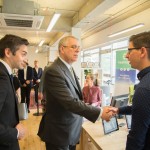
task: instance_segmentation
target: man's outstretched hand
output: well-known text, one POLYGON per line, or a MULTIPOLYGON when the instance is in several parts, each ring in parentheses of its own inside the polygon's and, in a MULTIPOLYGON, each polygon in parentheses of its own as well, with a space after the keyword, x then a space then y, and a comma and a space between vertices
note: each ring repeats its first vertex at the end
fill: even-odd
POLYGON ((117 114, 118 110, 118 108, 113 107, 109 106, 105 106, 104 108, 103 106, 103 112, 101 117, 103 120, 110 121, 110 120, 113 116, 117 114))

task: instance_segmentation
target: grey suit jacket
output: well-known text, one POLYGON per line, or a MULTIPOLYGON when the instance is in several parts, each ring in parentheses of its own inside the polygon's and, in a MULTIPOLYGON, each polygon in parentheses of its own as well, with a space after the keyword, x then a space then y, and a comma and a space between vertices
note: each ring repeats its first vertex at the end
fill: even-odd
POLYGON ((87 105, 83 102, 82 97, 81 89, 76 77, 76 84, 69 70, 63 62, 58 58, 55 61, 48 69, 45 74, 44 85, 44 89, 46 93, 46 98, 47 102, 46 107, 46 111, 41 121, 38 134, 41 138, 42 140, 46 142, 50 142, 52 144, 60 145, 64 146, 69 145, 75 145, 79 140, 82 122, 82 116, 83 116, 94 123, 97 119, 100 113, 100 109, 90 106, 87 105))
POLYGON ((0 150, 19 150, 19 146, 17 138, 18 131, 17 130, 15 127, 19 122, 18 112, 17 105, 17 101, 14 88, 13 85, 13 83, 5 66, 0 62, 0 150))

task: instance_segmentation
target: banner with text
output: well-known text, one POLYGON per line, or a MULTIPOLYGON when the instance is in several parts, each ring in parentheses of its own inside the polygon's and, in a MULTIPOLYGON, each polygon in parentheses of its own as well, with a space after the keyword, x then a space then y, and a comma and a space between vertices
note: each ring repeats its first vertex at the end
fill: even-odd
POLYGON ((127 51, 128 50, 119 50, 121 51, 116 51, 116 77, 115 75, 116 82, 118 81, 122 82, 121 81, 125 82, 132 83, 134 84, 136 79, 136 70, 131 68, 130 64, 129 64, 127 59, 125 58, 127 51))

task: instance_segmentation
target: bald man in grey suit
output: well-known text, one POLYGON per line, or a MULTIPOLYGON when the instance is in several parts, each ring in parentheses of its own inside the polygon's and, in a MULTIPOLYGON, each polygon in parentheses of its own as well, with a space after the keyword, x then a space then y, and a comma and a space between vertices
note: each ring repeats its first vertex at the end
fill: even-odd
POLYGON ((111 112, 107 113, 108 109, 103 107, 103 112, 98 108, 84 104, 81 89, 79 84, 78 79, 73 70, 73 76, 70 71, 72 63, 76 61, 78 57, 79 51, 79 45, 78 41, 75 37, 71 36, 67 36, 60 40, 59 45, 59 57, 55 61, 47 70, 45 74, 44 84, 44 88, 46 95, 47 104, 46 105, 46 111, 41 121, 38 134, 41 138, 46 144, 46 150, 76 150, 76 144, 78 143, 80 135, 81 127, 83 120, 82 116, 93 122, 95 122, 100 116, 104 119, 109 120, 112 114, 111 112))

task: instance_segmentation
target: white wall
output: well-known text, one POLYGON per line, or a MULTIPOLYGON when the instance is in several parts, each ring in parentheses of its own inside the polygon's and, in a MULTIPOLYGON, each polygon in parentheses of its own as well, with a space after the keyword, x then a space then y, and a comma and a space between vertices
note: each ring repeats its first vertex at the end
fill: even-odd
POLYGON ((49 58, 50 62, 54 62, 54 61, 59 55, 58 50, 51 50, 50 53, 49 58))
POLYGON ((46 53, 35 53, 35 47, 34 46, 30 46, 28 49, 28 62, 31 67, 34 67, 34 60, 38 60, 39 62, 39 67, 42 67, 44 70, 44 68, 47 64, 48 60, 48 54, 46 53))
POLYGON ((84 49, 93 47, 97 45, 98 45, 118 39, 125 37, 132 36, 130 35, 136 34, 141 32, 150 30, 150 20, 149 22, 150 14, 150 8, 146 10, 127 19, 112 26, 106 29, 92 35, 82 40, 82 48, 84 49), (122 30, 135 25, 140 23, 144 23, 145 25, 144 27, 137 29, 134 30, 127 33, 122 34, 112 38, 109 38, 108 35, 122 30))
MULTIPOLYGON (((74 64, 73 62, 73 67, 77 76, 78 76, 80 85, 81 85, 81 53, 79 53, 78 56, 78 58, 76 62, 74 64)), ((71 34, 73 35, 71 36, 75 36, 79 41, 79 45, 81 45, 81 29, 79 28, 72 28, 71 34)))

